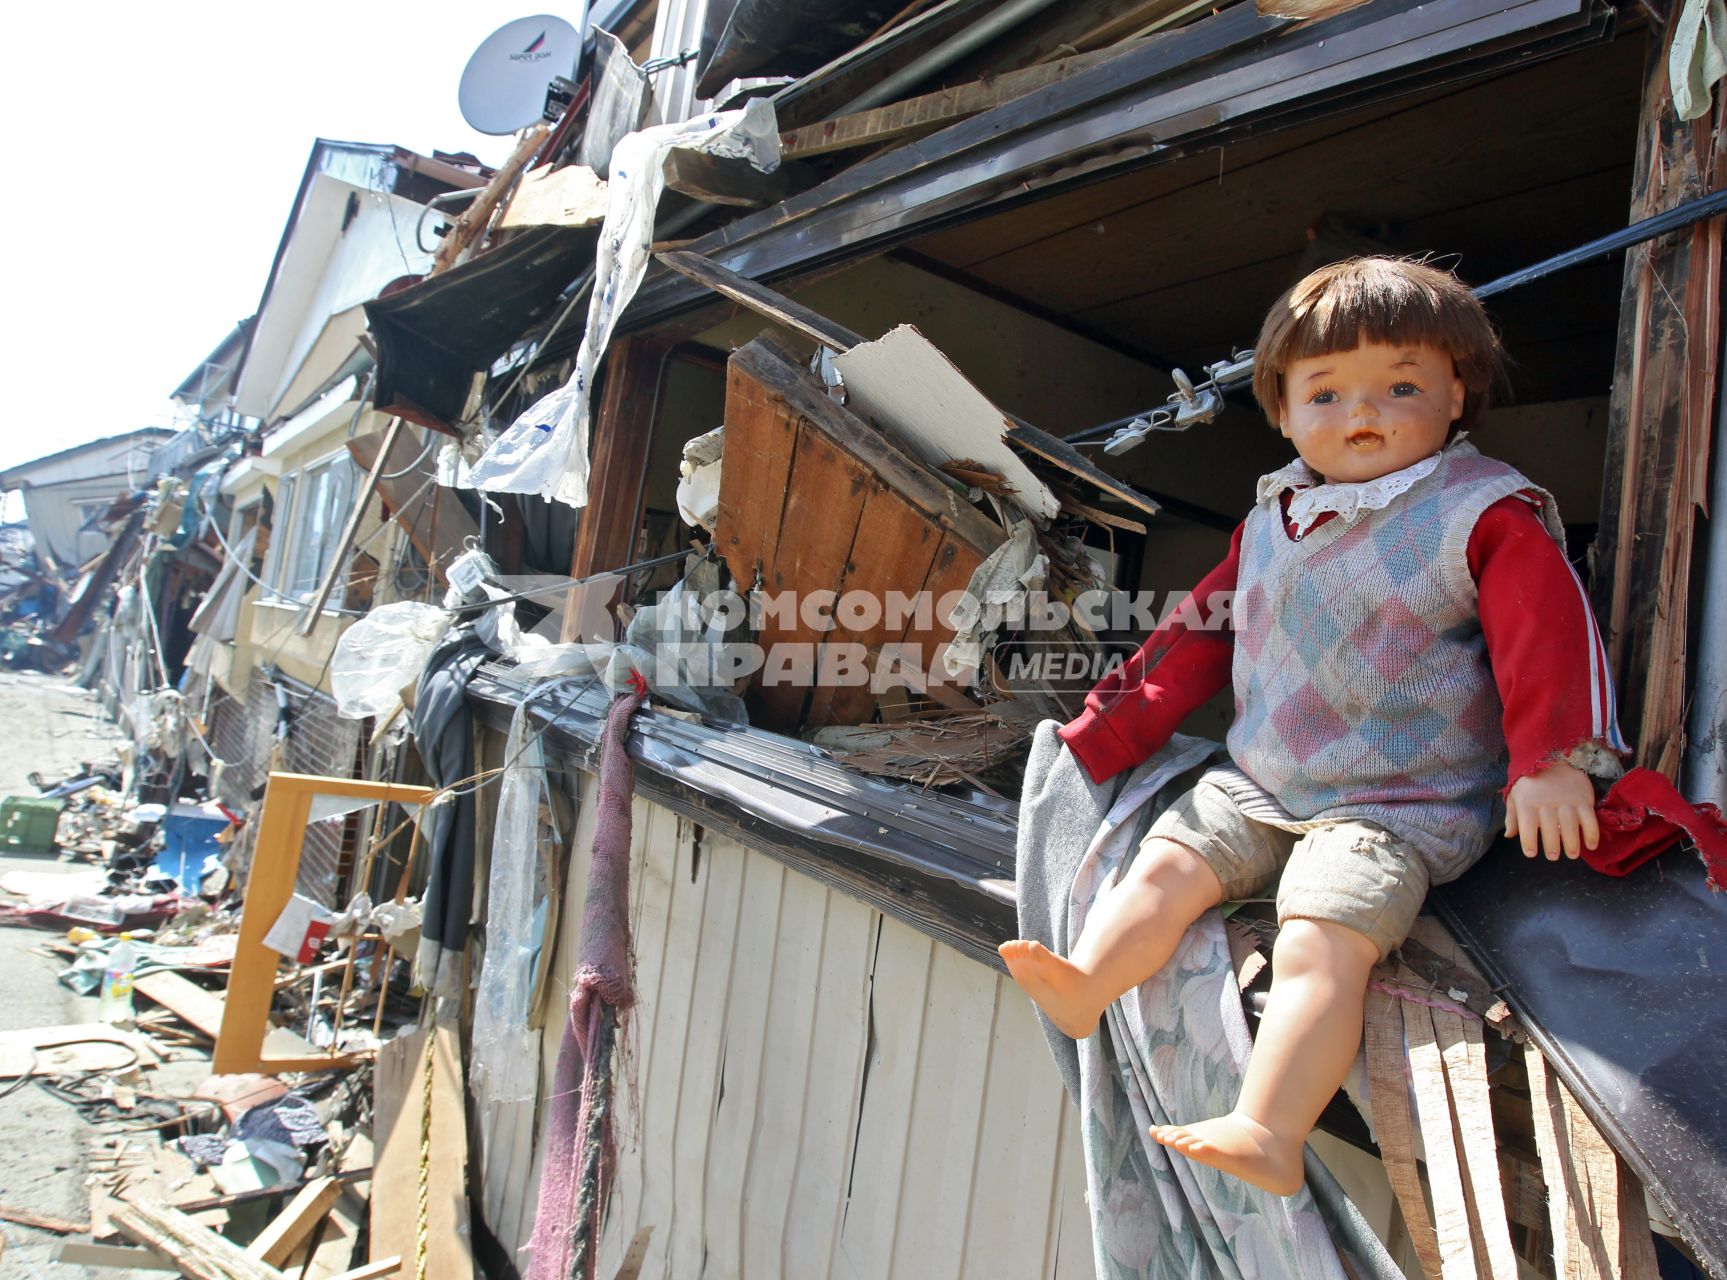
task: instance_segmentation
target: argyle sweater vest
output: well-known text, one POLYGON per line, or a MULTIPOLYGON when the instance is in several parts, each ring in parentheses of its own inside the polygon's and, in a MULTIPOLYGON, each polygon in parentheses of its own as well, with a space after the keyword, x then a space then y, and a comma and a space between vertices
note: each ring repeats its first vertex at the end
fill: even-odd
POLYGON ((1507 464, 1483 457, 1470 443, 1456 442, 1442 452, 1440 466, 1382 509, 1329 520, 1295 540, 1285 530, 1279 493, 1268 494, 1245 520, 1233 617, 1235 718, 1227 740, 1235 764, 1297 823, 1355 819, 1378 823, 1417 849, 1437 883, 1457 877, 1487 849, 1498 825, 1507 761, 1502 709, 1483 638, 1466 548, 1476 521, 1491 504, 1526 489, 1540 495, 1545 526, 1563 548, 1563 533, 1552 497, 1507 464))

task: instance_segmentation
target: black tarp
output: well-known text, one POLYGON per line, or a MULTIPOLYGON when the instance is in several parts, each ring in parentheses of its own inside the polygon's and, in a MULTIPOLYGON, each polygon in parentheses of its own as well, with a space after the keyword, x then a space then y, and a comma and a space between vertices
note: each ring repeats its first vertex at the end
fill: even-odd
MULTIPOLYGON (((379 351, 374 400, 378 409, 437 430, 452 431, 463 411, 474 373, 488 367, 530 328, 552 312, 563 290, 593 261, 598 232, 593 228, 542 226, 525 229, 496 249, 388 297, 364 305, 379 351)), ((571 321, 580 333, 581 316, 571 321)))
POLYGON ((1727 1016, 1727 895, 1709 890, 1699 858, 1689 850, 1673 850, 1624 879, 1609 878, 1578 863, 1526 859, 1508 842, 1494 849, 1461 880, 1434 890, 1429 903, 1448 923, 1523 1022, 1597 1125, 1650 1189, 1714 1275, 1727 1275, 1727 1016))

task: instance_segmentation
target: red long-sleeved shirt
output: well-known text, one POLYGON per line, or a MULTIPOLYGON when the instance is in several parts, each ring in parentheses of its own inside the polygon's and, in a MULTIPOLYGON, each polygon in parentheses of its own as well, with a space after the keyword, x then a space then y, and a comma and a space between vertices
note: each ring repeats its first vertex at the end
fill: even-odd
MULTIPOLYGON (((1617 727, 1607 658, 1580 580, 1534 511, 1541 499, 1525 492, 1493 503, 1478 519, 1467 546, 1468 567, 1477 587, 1482 631, 1504 712, 1504 732, 1510 756, 1507 786, 1585 744, 1598 743, 1618 752, 1627 750, 1617 727)), ((1164 745, 1186 717, 1231 682, 1234 632, 1228 617, 1219 617, 1237 586, 1242 526, 1236 527, 1226 559, 1203 578, 1184 607, 1173 612, 1132 657, 1089 692, 1083 713, 1059 732, 1091 777, 1100 783, 1137 764, 1164 745)), ((1336 517, 1326 513, 1314 526, 1336 517)))

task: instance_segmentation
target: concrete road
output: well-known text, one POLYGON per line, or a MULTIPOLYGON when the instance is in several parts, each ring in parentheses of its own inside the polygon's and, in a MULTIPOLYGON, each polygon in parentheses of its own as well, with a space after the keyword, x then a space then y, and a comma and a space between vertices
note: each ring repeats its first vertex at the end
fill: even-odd
MULTIPOLYGON (((35 770, 51 781, 76 770, 83 762, 109 760, 120 734, 106 719, 93 696, 55 679, 31 674, 0 673, 0 795, 35 795, 25 776, 35 770)), ((98 1132, 69 1106, 30 1083, 0 1102, 0 1205, 79 1222, 89 1219, 89 1196, 83 1181, 89 1139, 98 1132)), ((77 996, 57 982, 58 962, 31 952, 51 935, 36 929, 0 927, 0 1030, 96 1021, 96 998, 77 996)), ((159 1280, 166 1272, 99 1270, 50 1262, 57 1235, 0 1220, 5 1249, 0 1258, 0 1280, 112 1280, 126 1275, 159 1280)), ((0 856, 0 877, 15 871, 68 874, 88 870, 89 864, 64 865, 55 854, 8 853, 0 856)))

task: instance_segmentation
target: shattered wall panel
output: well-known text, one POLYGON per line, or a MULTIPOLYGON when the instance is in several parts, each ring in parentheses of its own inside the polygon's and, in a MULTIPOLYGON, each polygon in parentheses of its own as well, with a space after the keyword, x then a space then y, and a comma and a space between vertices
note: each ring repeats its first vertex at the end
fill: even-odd
MULTIPOLYGON (((862 591, 875 596, 964 589, 974 569, 1005 535, 940 477, 823 394, 787 353, 763 339, 736 351, 729 363, 725 439, 716 542, 741 590, 758 583, 765 594, 862 591)), ((952 631, 935 616, 897 620, 886 612, 874 623, 820 630, 800 613, 765 620, 758 641, 773 654, 772 646, 811 646, 814 672, 774 685, 761 678, 752 690, 752 722, 784 733, 815 726, 867 722, 877 699, 866 684, 837 686, 832 679, 849 646, 861 645, 868 654, 895 642, 917 646, 920 668, 931 670, 936 649, 952 638, 952 631)))

